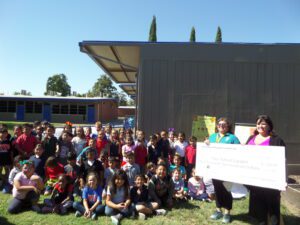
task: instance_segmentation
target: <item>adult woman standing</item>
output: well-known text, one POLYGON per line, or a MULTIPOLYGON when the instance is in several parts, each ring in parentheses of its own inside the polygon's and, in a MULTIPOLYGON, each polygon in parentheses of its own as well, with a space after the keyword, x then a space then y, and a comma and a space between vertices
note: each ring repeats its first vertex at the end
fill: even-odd
MULTIPOLYGON (((225 187, 224 188, 223 182, 224 181, 220 180, 213 179, 212 182, 214 186, 216 199, 216 211, 212 214, 210 218, 214 220, 217 220, 222 218, 222 222, 225 223, 230 223, 231 220, 230 215, 230 211, 232 207, 233 198, 230 191, 229 193, 225 187), (224 215, 222 212, 222 208, 224 208, 224 215)), ((236 136, 232 134, 232 126, 230 122, 227 118, 223 117, 218 120, 217 125, 217 132, 211 135, 206 143, 211 143, 234 144, 240 144, 240 142, 236 136)))
MULTIPOLYGON (((272 189, 253 186, 248 186, 250 191, 249 214, 254 217, 258 219, 261 223, 259 224, 266 225, 267 223, 269 213, 270 219, 272 225, 280 225, 280 191, 278 190, 272 189)), ((249 145, 272 146, 285 146, 284 141, 278 136, 273 133, 273 123, 270 117, 266 115, 259 115, 256 120, 256 130, 254 135, 249 137, 247 144, 249 145)))

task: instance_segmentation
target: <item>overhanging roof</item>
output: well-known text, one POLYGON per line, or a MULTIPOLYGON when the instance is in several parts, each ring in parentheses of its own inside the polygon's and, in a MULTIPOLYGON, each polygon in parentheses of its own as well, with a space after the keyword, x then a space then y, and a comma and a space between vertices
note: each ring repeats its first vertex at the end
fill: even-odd
POLYGON ((136 83, 136 76, 138 69, 140 57, 140 46, 131 44, 127 42, 114 42, 92 41, 84 41, 79 43, 80 47, 80 51, 85 53, 89 55, 111 78, 117 83, 136 83))
POLYGON ((133 96, 136 94, 136 83, 130 84, 131 83, 122 84, 124 83, 120 84, 119 83, 120 88, 122 88, 128 95, 133 96))

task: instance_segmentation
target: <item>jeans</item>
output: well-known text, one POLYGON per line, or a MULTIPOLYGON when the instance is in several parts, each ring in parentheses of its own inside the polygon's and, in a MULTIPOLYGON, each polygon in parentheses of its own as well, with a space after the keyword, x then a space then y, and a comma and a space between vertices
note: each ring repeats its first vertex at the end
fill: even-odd
POLYGON ((13 198, 8 208, 8 212, 12 214, 18 213, 19 212, 26 207, 28 207, 28 208, 32 206, 32 204, 37 203, 39 199, 40 195, 33 191, 29 191, 24 199, 13 198))
POLYGON ((109 216, 115 215, 120 213, 120 215, 121 213, 123 217, 127 217, 131 216, 132 212, 131 206, 130 206, 127 208, 122 210, 114 209, 108 206, 106 206, 105 209, 105 213, 108 217, 109 216))
MULTIPOLYGON (((83 205, 84 204, 82 204, 79 202, 74 202, 73 204, 73 208, 78 211, 83 215, 85 213, 85 209, 83 205)), ((94 211, 93 214, 100 215, 100 214, 104 214, 105 206, 103 205, 98 205, 94 211)))

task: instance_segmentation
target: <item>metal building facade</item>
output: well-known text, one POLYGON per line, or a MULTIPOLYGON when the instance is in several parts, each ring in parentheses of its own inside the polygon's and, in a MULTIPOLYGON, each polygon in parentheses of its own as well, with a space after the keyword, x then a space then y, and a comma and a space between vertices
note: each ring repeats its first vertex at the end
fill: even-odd
POLYGON ((179 131, 184 131, 188 137, 191 133, 192 119, 194 115, 228 116, 234 123, 255 123, 256 116, 260 114, 266 114, 271 116, 277 133, 284 139, 288 147, 287 155, 289 164, 300 163, 300 121, 297 117, 300 113, 300 102, 298 98, 300 94, 300 45, 294 44, 276 44, 272 45, 253 44, 164 44, 141 46, 141 54, 137 86, 138 94, 138 127, 148 134, 172 127, 179 131))

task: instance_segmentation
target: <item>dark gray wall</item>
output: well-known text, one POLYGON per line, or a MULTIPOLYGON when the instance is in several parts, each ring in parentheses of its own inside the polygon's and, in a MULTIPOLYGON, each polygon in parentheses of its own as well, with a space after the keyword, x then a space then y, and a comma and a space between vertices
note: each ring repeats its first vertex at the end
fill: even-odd
POLYGON ((188 137, 191 133, 191 128, 193 115, 200 115, 227 116, 235 123, 255 123, 256 116, 260 114, 268 114, 273 119, 277 133, 284 139, 288 146, 287 151, 288 163, 300 163, 300 121, 298 117, 300 113, 300 103, 298 99, 300 95, 300 45, 267 45, 235 44, 162 44, 158 45, 146 45, 141 48, 141 59, 139 71, 138 94, 138 127, 142 129, 149 135, 162 129, 173 127, 178 131, 184 130, 188 137))

